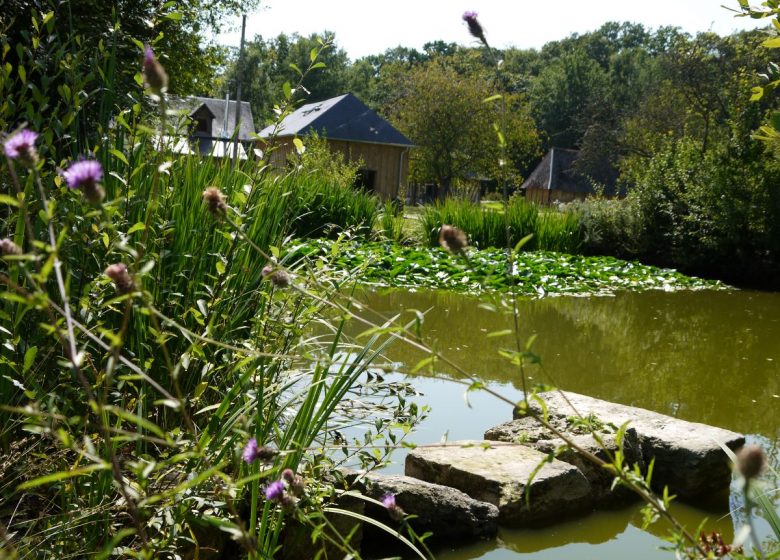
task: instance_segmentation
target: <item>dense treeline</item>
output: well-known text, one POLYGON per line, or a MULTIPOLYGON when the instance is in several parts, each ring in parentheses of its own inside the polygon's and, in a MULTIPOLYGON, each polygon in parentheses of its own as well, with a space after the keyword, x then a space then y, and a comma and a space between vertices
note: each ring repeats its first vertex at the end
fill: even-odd
POLYGON ((46 113, 48 140, 81 141, 73 150, 79 153, 108 126, 110 116, 133 105, 142 40, 152 42, 171 75, 171 93, 221 96, 241 85, 243 99, 251 102, 258 128, 272 121, 285 83, 296 83, 299 69, 309 66, 311 51, 325 41, 330 45, 319 57, 325 66, 309 74, 294 94, 298 101, 316 101, 350 91, 386 117, 418 146, 410 163, 411 180, 438 185, 439 196, 469 192, 476 179, 506 179, 517 186, 550 147, 579 149, 578 170, 597 185, 618 183, 629 196, 624 203, 593 202, 582 207, 585 251, 640 259, 733 280, 771 284, 777 279, 780 244, 780 209, 775 158, 751 137, 778 104, 772 94, 751 102, 751 90, 770 61, 772 53, 762 47, 764 32, 744 32, 724 37, 709 32, 691 36, 674 27, 649 29, 638 23, 607 23, 597 30, 549 42, 540 49, 487 50, 434 40, 419 50, 402 46, 352 61, 331 34, 249 39, 240 65, 235 51, 208 43, 203 37, 229 15, 254 6, 255 0, 157 4, 146 2, 102 10, 89 0, 76 0, 55 5, 58 28, 44 21, 47 0, 12 0, 0 32, 11 48, 4 52, 3 94, 7 100, 0 115, 6 130, 25 120, 37 128, 46 113), (37 69, 33 75, 21 76, 5 71, 20 62, 37 69), (507 152, 499 151, 493 126, 499 124, 507 140, 507 152), (482 100, 499 92, 503 99, 486 104, 482 100), (21 48, 37 36, 36 49, 21 48))

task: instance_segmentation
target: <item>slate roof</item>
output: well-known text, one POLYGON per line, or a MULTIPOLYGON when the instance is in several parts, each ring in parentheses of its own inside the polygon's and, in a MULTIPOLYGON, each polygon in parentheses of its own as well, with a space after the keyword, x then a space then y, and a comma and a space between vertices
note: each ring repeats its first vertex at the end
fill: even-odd
MULTIPOLYGON (((579 154, 577 150, 558 148, 552 148, 546 155, 520 187, 522 189, 556 190, 569 192, 593 194, 595 190, 592 181, 586 176, 576 172, 574 166, 579 154)), ((613 181, 606 185, 604 195, 613 196, 619 193, 613 181)), ((620 191, 621 195, 626 193, 620 191)))
MULTIPOLYGON (((225 111, 225 99, 219 99, 193 96, 187 97, 168 96, 168 108, 185 116, 189 116, 196 112, 200 107, 205 106, 214 116, 212 127, 213 136, 218 138, 227 137, 232 137, 236 123, 237 103, 233 100, 229 101, 227 134, 223 136, 223 130, 225 111)), ((254 138, 255 131, 251 108, 249 102, 241 101, 241 116, 239 140, 250 140, 254 138)))
MULTIPOLYGON (((407 147, 413 145, 403 134, 352 94, 348 93, 334 98, 302 106, 283 120, 276 132, 279 137, 302 136, 315 131, 326 139, 394 145, 407 147)), ((266 138, 273 134, 274 124, 260 131, 259 136, 266 138)))

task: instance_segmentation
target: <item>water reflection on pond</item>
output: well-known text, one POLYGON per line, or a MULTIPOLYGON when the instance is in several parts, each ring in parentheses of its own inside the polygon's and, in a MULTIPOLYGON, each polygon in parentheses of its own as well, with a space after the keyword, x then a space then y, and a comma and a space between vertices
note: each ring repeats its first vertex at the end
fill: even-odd
MULTIPOLYGON (((780 404, 780 294, 741 291, 725 292, 665 292, 621 293, 614 297, 582 298, 553 298, 519 301, 520 330, 523 340, 536 334, 533 350, 541 357, 543 366, 527 370, 534 381, 620 403, 642 407, 692 421, 707 423, 744 433, 765 444, 777 465, 780 419, 775 412, 780 404)), ((512 337, 487 338, 488 333, 512 328, 513 319, 506 305, 498 300, 470 298, 450 292, 366 292, 359 297, 372 309, 389 316, 400 312, 427 311, 422 329, 425 340, 461 366, 506 395, 518 398, 522 384, 517 374, 497 352, 502 348, 511 348, 512 337)), ((637 528, 641 522, 636 508, 603 512, 543 530, 502 531, 497 542, 479 544, 436 555, 449 560, 479 558, 494 560, 525 555, 535 558, 669 558, 669 552, 658 551, 665 528, 660 526, 647 533, 637 528)), ((422 375, 414 383, 424 395, 419 402, 430 404, 434 411, 413 439, 418 443, 436 442, 445 435, 450 439, 480 438, 486 428, 511 418, 511 410, 486 394, 470 393, 470 409, 466 404, 462 385, 422 375)), ((398 342, 387 353, 389 358, 411 366, 426 356, 398 342)), ((706 513, 683 505, 675 511, 693 531, 704 516, 718 520, 723 514, 706 513)), ((727 540, 733 537, 732 519, 727 517, 708 526, 722 531, 727 540)), ((455 378, 455 373, 437 365, 437 372, 455 378)), ((402 471, 401 464, 391 470, 402 471)))

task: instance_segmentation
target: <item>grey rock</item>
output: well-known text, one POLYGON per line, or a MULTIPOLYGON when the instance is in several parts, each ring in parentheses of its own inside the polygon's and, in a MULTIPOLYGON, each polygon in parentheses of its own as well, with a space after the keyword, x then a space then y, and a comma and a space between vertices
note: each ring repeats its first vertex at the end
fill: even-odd
POLYGON ((499 524, 517 527, 543 525, 591 509, 593 503, 590 483, 578 469, 526 446, 508 443, 483 441, 456 441, 444 446, 420 447, 409 453, 406 459, 405 472, 409 476, 461 490, 476 500, 488 502, 497 506, 499 511, 499 524), (526 486, 530 486, 530 501, 526 501, 526 486))
POLYGON ((613 403, 570 392, 552 391, 538 395, 545 401, 550 420, 558 425, 565 424, 574 416, 591 417, 601 423, 617 427, 626 423, 635 431, 640 450, 635 459, 641 459, 646 464, 655 459, 652 482, 656 490, 668 485, 670 492, 687 501, 699 501, 728 487, 731 481, 730 462, 720 443, 735 451, 745 443, 744 435, 704 424, 690 422, 640 408, 613 403))
MULTIPOLYGON (((362 477, 353 477, 353 487, 370 497, 379 500, 386 494, 391 493, 395 495, 396 503, 406 513, 417 517, 410 522, 418 534, 429 531, 433 533, 432 540, 485 538, 494 537, 498 529, 498 509, 495 505, 474 499, 457 489, 428 482, 407 476, 372 474, 362 477)), ((392 526, 397 525, 382 507, 367 502, 366 507, 366 515, 392 526)))
MULTIPOLYGON (((546 454, 554 454, 557 459, 574 466, 581 471, 591 484, 594 502, 600 507, 612 507, 622 505, 637 498, 636 494, 624 486, 613 486, 614 476, 601 466, 587 459, 551 431, 543 427, 533 417, 523 417, 486 430, 484 436, 486 440, 516 443, 525 445, 546 454)), ((619 448, 615 430, 604 429, 593 433, 572 433, 567 423, 559 418, 554 418, 550 421, 556 429, 566 434, 574 445, 606 462, 610 462, 619 448)), ((641 461, 641 452, 636 432, 633 428, 629 428, 623 438, 622 449, 626 462, 630 465, 641 461)))

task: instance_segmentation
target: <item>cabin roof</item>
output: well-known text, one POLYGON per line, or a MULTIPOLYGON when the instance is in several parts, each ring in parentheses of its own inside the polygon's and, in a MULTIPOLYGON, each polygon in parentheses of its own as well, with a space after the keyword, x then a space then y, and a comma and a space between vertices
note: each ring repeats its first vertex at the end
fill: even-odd
MULTIPOLYGON (((351 93, 322 101, 304 105, 286 117, 276 130, 277 137, 302 136, 315 132, 328 139, 345 141, 384 144, 408 147, 413 145, 405 136, 351 93)), ((260 131, 259 136, 265 138, 271 137, 274 133, 275 125, 271 125, 260 131)))

